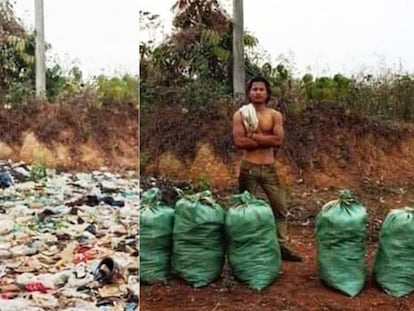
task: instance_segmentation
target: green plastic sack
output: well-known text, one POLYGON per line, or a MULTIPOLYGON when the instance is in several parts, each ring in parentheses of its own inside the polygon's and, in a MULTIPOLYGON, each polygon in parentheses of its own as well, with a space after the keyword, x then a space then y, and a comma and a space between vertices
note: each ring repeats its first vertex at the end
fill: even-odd
POLYGON ((210 191, 204 191, 199 193, 185 196, 176 202, 175 209, 175 219, 173 233, 173 252, 172 261, 173 271, 188 283, 195 287, 199 287, 207 285, 220 276, 224 260, 225 253, 224 234, 224 225, 225 213, 222 207, 216 203, 210 191))
POLYGON ((228 246, 227 254, 229 263, 235 276, 254 290, 260 291, 271 284, 277 278, 281 265, 281 260, 280 247, 277 238, 276 227, 273 213, 269 205, 264 201, 256 198, 246 191, 241 194, 230 196, 231 205, 226 214, 225 229, 228 246))
POLYGON ((414 208, 407 207, 400 209, 396 209, 389 212, 381 228, 379 239, 378 248, 374 263, 374 277, 380 286, 389 294, 393 296, 400 297, 408 294, 414 291, 414 212, 414 208))
POLYGON ((361 291, 364 285, 366 277, 366 263, 365 256, 367 245, 366 241, 367 237, 366 233, 367 215, 366 210, 362 204, 356 200, 349 190, 342 190, 339 195, 339 199, 331 201, 324 205, 317 216, 316 221, 317 261, 320 277, 326 284, 343 292, 353 297, 361 291))
POLYGON ((161 194, 159 188, 152 188, 141 194, 140 211, 140 280, 144 283, 154 283, 167 281, 170 275, 171 269, 172 236, 174 217, 174 209, 161 203, 161 194))

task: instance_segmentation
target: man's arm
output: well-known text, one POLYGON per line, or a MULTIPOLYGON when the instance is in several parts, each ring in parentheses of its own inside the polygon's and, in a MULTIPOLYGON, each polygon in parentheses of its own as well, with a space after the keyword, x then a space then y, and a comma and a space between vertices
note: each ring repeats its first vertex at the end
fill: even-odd
POLYGON ((277 111, 274 111, 273 116, 273 120, 274 124, 272 134, 254 133, 250 137, 255 141, 262 147, 274 147, 278 146, 282 144, 284 138, 283 119, 281 113, 277 111))
POLYGON ((259 143, 248 137, 247 137, 245 128, 244 127, 241 113, 238 111, 234 114, 233 119, 233 140, 236 147, 243 149, 255 149, 259 147, 259 143))

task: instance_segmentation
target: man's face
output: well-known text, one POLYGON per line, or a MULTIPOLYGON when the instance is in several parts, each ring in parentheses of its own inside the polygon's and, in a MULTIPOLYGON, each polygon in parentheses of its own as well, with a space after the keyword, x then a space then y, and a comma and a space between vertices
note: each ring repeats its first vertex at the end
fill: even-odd
POLYGON ((253 82, 249 92, 249 100, 255 103, 265 103, 268 96, 265 84, 262 82, 253 82))

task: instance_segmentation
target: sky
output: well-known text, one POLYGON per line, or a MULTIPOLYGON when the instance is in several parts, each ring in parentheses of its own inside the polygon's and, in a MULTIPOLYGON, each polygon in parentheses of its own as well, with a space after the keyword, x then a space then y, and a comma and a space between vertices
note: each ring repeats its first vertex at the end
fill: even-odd
MULTIPOLYGON (((79 66, 86 79, 101 74, 112 76, 122 75, 126 73, 137 75, 139 70, 138 62, 139 36, 139 15, 138 0, 44 0, 44 7, 45 41, 53 46, 47 53, 48 64, 56 62, 63 66, 65 70, 69 70, 73 65, 79 66)), ((34 0, 19 0, 12 1, 15 13, 20 18, 27 29, 34 29, 34 0)))
MULTIPOLYGON (((347 75, 374 74, 383 74, 388 71, 414 74, 414 37, 412 33, 414 26, 414 19, 411 14, 414 10, 414 1, 407 0, 244 0, 244 28, 259 39, 259 51, 264 51, 263 62, 268 61, 275 65, 283 58, 288 59, 294 70, 294 74, 300 76, 307 72, 317 76, 341 73, 347 75)), ((139 33, 142 40, 154 39, 160 40, 171 31, 172 14, 170 9, 176 0, 139 0, 139 10, 148 11, 160 15, 164 26, 156 32, 139 33)), ((222 0, 225 8, 232 14, 232 0, 222 0)))

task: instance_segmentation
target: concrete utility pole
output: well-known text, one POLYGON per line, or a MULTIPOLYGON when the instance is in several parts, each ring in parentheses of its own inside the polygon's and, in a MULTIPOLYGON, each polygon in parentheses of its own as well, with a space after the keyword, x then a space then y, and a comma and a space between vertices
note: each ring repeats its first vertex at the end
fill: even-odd
POLYGON ((244 28, 243 23, 243 0, 233 0, 233 96, 236 103, 240 103, 245 97, 245 79, 244 56, 243 31, 244 28))
POLYGON ((44 9, 43 0, 35 0, 35 21, 36 43, 35 57, 36 67, 36 97, 40 99, 44 99, 46 94, 46 76, 45 53, 44 26, 44 9))

